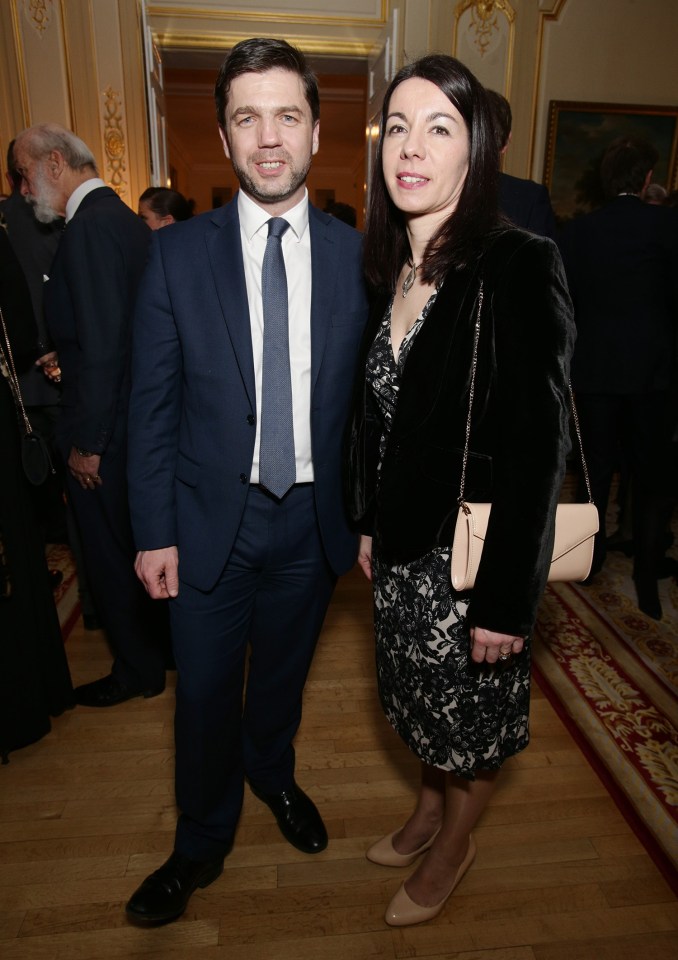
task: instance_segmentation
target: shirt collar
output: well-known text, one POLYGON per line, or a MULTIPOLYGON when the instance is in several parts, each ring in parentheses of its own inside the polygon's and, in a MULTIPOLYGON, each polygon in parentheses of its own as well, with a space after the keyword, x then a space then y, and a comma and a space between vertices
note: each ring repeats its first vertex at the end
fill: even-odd
POLYGON ((94 190, 105 185, 104 181, 99 178, 95 177, 85 181, 78 186, 69 197, 66 206, 66 224, 72 219, 85 196, 94 190))
MULTIPOLYGON (((238 211, 241 227, 248 242, 252 241, 253 237, 262 229, 271 217, 269 212, 250 198, 241 189, 238 193, 238 211)), ((297 242, 299 242, 308 226, 308 192, 305 188, 303 198, 292 208, 284 213, 283 218, 288 222, 297 242)))

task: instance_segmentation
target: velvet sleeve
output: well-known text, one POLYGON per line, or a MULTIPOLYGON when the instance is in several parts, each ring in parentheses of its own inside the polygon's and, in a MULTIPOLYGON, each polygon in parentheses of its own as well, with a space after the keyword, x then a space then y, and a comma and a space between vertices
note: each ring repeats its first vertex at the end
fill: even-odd
POLYGON ((569 448, 569 364, 574 342, 572 307, 560 256, 553 241, 535 237, 520 246, 511 257, 501 263, 493 277, 486 280, 482 323, 493 323, 495 359, 495 396, 497 427, 493 463, 492 507, 484 549, 468 613, 470 623, 505 634, 526 635, 532 630, 546 580, 552 552, 554 518, 569 448))

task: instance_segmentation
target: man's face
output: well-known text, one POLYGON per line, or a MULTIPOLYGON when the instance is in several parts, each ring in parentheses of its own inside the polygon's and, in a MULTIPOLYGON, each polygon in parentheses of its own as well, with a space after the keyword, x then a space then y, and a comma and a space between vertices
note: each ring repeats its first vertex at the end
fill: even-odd
POLYGON ((270 210, 272 215, 278 215, 292 208, 302 197, 312 157, 318 150, 319 123, 313 121, 301 78, 295 73, 278 67, 262 73, 245 73, 232 81, 225 109, 225 130, 219 130, 226 156, 230 159, 241 187, 253 200, 270 210))
POLYGON ((21 143, 17 142, 14 147, 14 156, 16 168, 22 177, 20 192, 34 209, 34 215, 40 222, 49 223, 64 215, 65 207, 57 182, 51 174, 51 170, 49 158, 37 159, 31 156, 21 143))

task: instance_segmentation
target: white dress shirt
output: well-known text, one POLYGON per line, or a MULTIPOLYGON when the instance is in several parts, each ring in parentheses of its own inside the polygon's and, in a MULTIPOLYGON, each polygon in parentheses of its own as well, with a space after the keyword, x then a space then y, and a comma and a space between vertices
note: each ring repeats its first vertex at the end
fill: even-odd
POLYGON ((95 177, 82 182, 72 193, 69 198, 66 205, 66 214, 65 219, 67 224, 72 219, 85 196, 94 190, 106 185, 102 179, 95 177))
MULTIPOLYGON (((306 191, 303 199, 283 215, 290 225, 281 239, 286 271, 288 291, 289 338, 296 474, 296 483, 313 481, 310 418, 311 382, 311 285, 312 281, 310 235, 308 220, 308 195, 306 191)), ((263 345, 263 310, 261 280, 263 259, 267 242, 269 213, 253 201, 242 190, 237 194, 244 267, 248 298, 256 390, 257 420, 255 446, 250 482, 255 484, 259 482, 260 420, 261 412, 263 345)))

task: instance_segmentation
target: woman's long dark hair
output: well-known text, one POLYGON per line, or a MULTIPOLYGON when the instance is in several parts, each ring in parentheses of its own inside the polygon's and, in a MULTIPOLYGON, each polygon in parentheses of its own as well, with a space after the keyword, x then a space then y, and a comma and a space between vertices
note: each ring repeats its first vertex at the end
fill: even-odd
POLYGON ((484 88, 474 76, 459 60, 447 55, 433 53, 405 66, 396 74, 385 95, 381 117, 381 126, 369 198, 365 236, 365 270, 368 281, 375 286, 394 290, 402 265, 411 254, 403 216, 388 195, 382 167, 382 150, 392 94, 401 83, 412 78, 425 79, 435 84, 458 110, 466 124, 469 138, 469 167, 456 209, 429 241, 420 273, 425 282, 440 283, 449 269, 471 264, 482 251, 485 239, 498 223, 497 190, 499 160, 491 113, 484 88))

